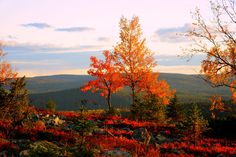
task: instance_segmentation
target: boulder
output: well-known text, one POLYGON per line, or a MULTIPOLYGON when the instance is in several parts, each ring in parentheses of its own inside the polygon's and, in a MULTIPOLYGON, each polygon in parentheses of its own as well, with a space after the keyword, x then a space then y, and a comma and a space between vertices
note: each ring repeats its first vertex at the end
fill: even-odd
POLYGON ((151 139, 151 135, 150 134, 147 130, 146 128, 137 128, 139 129, 135 129, 133 132, 132 136, 135 140, 139 142, 143 142, 144 144, 148 145, 151 139))
POLYGON ((121 157, 131 157, 133 156, 129 153, 119 149, 115 149, 113 150, 109 150, 105 152, 104 153, 105 156, 119 157, 123 156, 121 157))

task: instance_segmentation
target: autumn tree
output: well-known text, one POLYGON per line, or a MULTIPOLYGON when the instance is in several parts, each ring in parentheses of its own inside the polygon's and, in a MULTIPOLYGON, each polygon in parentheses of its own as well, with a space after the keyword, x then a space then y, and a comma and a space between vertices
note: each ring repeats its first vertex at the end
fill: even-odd
POLYGON ((17 74, 17 73, 13 71, 11 65, 6 61, 4 57, 5 56, 5 52, 4 54, 2 47, 3 45, 4 44, 0 43, 0 86, 2 86, 2 85, 7 83, 7 81, 12 79, 16 78, 17 74))
POLYGON ((28 93, 25 87, 26 86, 25 81, 25 77, 20 78, 19 76, 17 79, 17 73, 13 71, 11 66, 4 58, 5 54, 2 49, 2 46, 0 49, 0 117, 4 119, 11 118, 15 122, 23 119, 28 107, 28 93))
POLYGON ((210 109, 211 113, 211 116, 214 120, 216 117, 217 111, 223 112, 225 110, 224 105, 224 103, 222 101, 222 97, 219 95, 215 95, 211 97, 210 96, 209 100, 211 103, 210 109))
POLYGON ((109 51, 105 51, 103 52, 104 58, 104 60, 99 60, 95 57, 93 56, 89 59, 91 60, 90 69, 88 70, 88 74, 94 77, 95 79, 90 81, 84 86, 80 89, 83 91, 85 91, 92 90, 90 91, 95 92, 99 91, 101 95, 102 96, 106 98, 108 107, 110 111, 112 107, 111 100, 111 94, 119 90, 123 87, 123 80, 120 76, 119 68, 118 67, 114 60, 114 58, 111 52, 109 51))
POLYGON ((11 80, 12 82, 15 78, 16 80, 17 73, 15 73, 12 69, 11 65, 6 61, 4 57, 5 57, 5 53, 4 53, 2 48, 3 44, 1 42, 0 45, 0 103, 1 115, 4 114, 4 116, 7 112, 5 110, 8 102, 8 98, 9 92, 6 88, 8 84, 9 87, 11 80))
POLYGON ((114 47, 115 51, 115 57, 116 61, 119 65, 120 69, 120 71, 123 75, 124 80, 124 84, 130 88, 132 92, 132 104, 134 104, 135 96, 135 92, 139 90, 141 86, 139 86, 142 81, 146 81, 144 79, 145 73, 153 71, 152 70, 152 69, 156 64, 154 60, 153 54, 146 46, 145 39, 142 38, 142 30, 141 30, 138 17, 133 17, 131 21, 128 21, 126 18, 122 17, 120 21, 120 42, 114 47))
POLYGON ((7 96, 8 101, 6 105, 4 105, 4 110, 7 112, 4 114, 9 114, 9 117, 13 118, 14 121, 20 121, 24 119, 26 115, 25 115, 28 109, 29 101, 29 96, 28 91, 26 88, 26 86, 25 77, 19 77, 10 83, 9 88, 10 88, 9 93, 7 96))
POLYGON ((173 96, 175 92, 175 90, 171 90, 169 86, 165 80, 158 80, 158 73, 149 72, 145 72, 143 76, 144 81, 142 81, 138 84, 139 88, 138 92, 141 92, 138 98, 136 96, 135 98, 135 102, 132 106, 131 110, 135 117, 139 119, 154 119, 161 122, 165 121, 166 117, 166 112, 165 114, 166 107, 169 103, 169 101, 173 96))
POLYGON ((127 85, 131 90, 132 102, 131 111, 137 101, 136 96, 141 93, 142 98, 153 98, 158 99, 158 103, 165 105, 169 103, 169 99, 173 96, 174 92, 170 89, 168 84, 164 81, 158 81, 158 73, 153 73, 153 69, 156 65, 152 52, 146 47, 145 43, 145 39, 142 38, 142 32, 140 26, 138 17, 134 17, 130 22, 126 18, 122 17, 120 21, 120 41, 114 48, 114 53, 107 51, 104 52, 105 60, 99 60, 95 57, 91 57, 91 68, 88 72, 90 75, 95 77, 95 79, 87 83, 82 89, 84 91, 90 90, 94 91, 100 91, 102 96, 106 97, 109 108, 110 110, 111 106, 110 100, 111 96, 111 93, 116 91, 122 87, 127 85))
POLYGON ((236 15, 235 0, 220 0, 218 1, 210 1, 212 14, 212 19, 208 20, 204 19, 201 14, 199 9, 196 9, 194 16, 193 28, 189 31, 188 36, 192 38, 195 43, 191 49, 186 52, 190 55, 193 55, 197 53, 202 53, 206 54, 206 58, 201 62, 201 73, 205 75, 204 79, 209 82, 214 87, 224 86, 229 87, 232 92, 232 98, 235 102, 236 98, 236 63, 235 65, 236 57, 236 35, 234 29, 236 25, 236 15))
POLYGON ((169 84, 164 80, 158 80, 158 78, 159 74, 157 73, 149 72, 145 72, 143 76, 144 81, 142 81, 138 84, 141 92, 143 92, 143 97, 146 98, 154 96, 158 98, 160 103, 164 105, 168 105, 170 100, 174 95, 175 94, 175 90, 171 90, 169 84))

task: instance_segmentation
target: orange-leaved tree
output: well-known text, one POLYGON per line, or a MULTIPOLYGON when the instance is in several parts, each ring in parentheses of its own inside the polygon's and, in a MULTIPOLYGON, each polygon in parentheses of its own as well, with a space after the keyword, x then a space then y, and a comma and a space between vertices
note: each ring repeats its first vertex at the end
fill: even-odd
POLYGON ((153 55, 153 53, 146 47, 145 43, 145 39, 142 38, 142 30, 141 30, 138 17, 133 17, 131 21, 128 21, 126 18, 122 17, 120 21, 120 42, 114 47, 115 51, 115 57, 116 61, 120 68, 120 72, 122 73, 124 80, 124 84, 130 88, 132 92, 131 94, 132 96, 132 104, 134 104, 135 98, 135 93, 140 90, 140 86, 139 86, 142 81, 145 81, 144 77, 147 72, 151 72, 153 67, 156 65, 153 55))
POLYGON ((9 118, 13 119, 15 122, 25 116, 24 113, 26 112, 28 105, 28 93, 26 89, 25 88, 25 77, 21 78, 17 78, 17 74, 12 68, 10 64, 4 59, 5 54, 2 49, 2 44, 0 47, 0 118, 6 119, 9 118))
POLYGON ((109 109, 110 110, 112 106, 111 101, 111 94, 119 90, 123 87, 123 80, 121 77, 118 66, 114 61, 114 58, 111 52, 106 50, 106 51, 103 52, 104 58, 105 56, 104 60, 99 60, 95 57, 93 56, 89 59, 91 60, 90 69, 88 70, 88 74, 94 77, 95 77, 95 79, 90 81, 84 86, 80 89, 83 91, 85 91, 92 90, 90 91, 95 92, 99 91, 101 95, 102 96, 106 98, 109 109))
POLYGON ((220 1, 210 1, 212 13, 212 19, 207 20, 202 17, 198 8, 194 15, 193 29, 189 31, 188 36, 192 37, 195 44, 191 49, 186 52, 191 55, 198 53, 206 54, 206 58, 202 62, 201 67, 201 72, 205 75, 204 79, 210 83, 214 87, 225 86, 230 88, 232 92, 232 99, 236 101, 236 47, 236 38, 234 29, 236 24, 236 6, 234 0, 224 0, 220 1))
POLYGON ((175 94, 175 90, 171 90, 169 84, 164 80, 158 80, 159 73, 155 73, 147 72, 146 74, 145 72, 144 79, 146 81, 142 81, 139 85, 142 92, 143 90, 144 94, 144 98, 146 98, 154 96, 159 99, 160 103, 164 105, 168 105, 171 98, 173 98, 174 94, 175 94))
POLYGON ((13 71, 11 65, 4 59, 5 53, 3 51, 2 47, 2 43, 0 43, 0 86, 7 83, 7 81, 11 79, 16 78, 17 74, 17 73, 13 71))
POLYGON ((171 90, 169 86, 165 80, 158 80, 158 73, 148 72, 143 75, 143 77, 144 81, 142 81, 138 84, 139 88, 137 92, 137 96, 135 100, 135 102, 132 106, 131 111, 135 119, 148 120, 155 120, 162 123, 166 121, 165 106, 166 105, 168 105, 170 100, 173 96, 175 92, 175 90, 171 90))
POLYGON ((224 105, 224 103, 222 101, 222 97, 219 95, 215 95, 211 97, 210 96, 209 100, 211 103, 210 109, 212 118, 215 119, 217 111, 223 112, 225 110, 224 105))

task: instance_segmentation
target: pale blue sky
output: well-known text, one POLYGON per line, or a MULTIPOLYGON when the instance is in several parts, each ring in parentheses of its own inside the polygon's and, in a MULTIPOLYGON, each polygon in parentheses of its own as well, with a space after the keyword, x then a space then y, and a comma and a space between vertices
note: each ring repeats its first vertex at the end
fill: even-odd
POLYGON ((181 47, 185 47, 189 44, 187 40, 182 37, 176 35, 176 33, 184 33, 191 25, 192 20, 190 12, 194 10, 197 5, 205 17, 209 16, 209 3, 205 0, 144 0, 70 0, 0 0, 0 15, 1 21, 0 38, 6 45, 4 49, 8 54, 7 58, 20 73, 22 75, 32 76, 39 75, 48 75, 65 73, 74 74, 80 74, 85 73, 89 66, 89 57, 92 55, 101 56, 101 50, 110 49, 119 41, 119 20, 122 15, 130 19, 134 15, 139 16, 141 26, 143 30, 143 35, 147 40, 147 44, 150 49, 155 52, 158 63, 157 69, 162 72, 189 73, 197 73, 201 56, 189 63, 177 57, 181 52, 181 47))

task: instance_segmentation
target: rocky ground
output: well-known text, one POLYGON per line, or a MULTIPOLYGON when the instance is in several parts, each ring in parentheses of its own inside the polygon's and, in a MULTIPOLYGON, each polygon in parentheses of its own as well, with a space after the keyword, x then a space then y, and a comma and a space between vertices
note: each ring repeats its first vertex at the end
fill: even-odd
POLYGON ((236 142, 222 139, 217 139, 203 138, 197 142, 183 136, 179 136, 180 130, 176 129, 175 125, 158 125, 154 122, 148 121, 135 121, 128 118, 117 116, 106 116, 100 113, 96 113, 56 112, 51 112, 44 110, 38 110, 30 115, 27 120, 23 121, 19 124, 15 124, 12 121, 0 120, 0 156, 48 156, 52 157, 61 156, 123 156, 127 157, 136 156, 148 156, 152 157, 159 156, 219 156, 236 156, 236 142))

